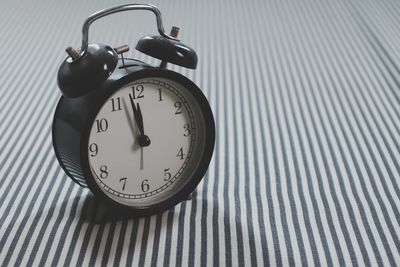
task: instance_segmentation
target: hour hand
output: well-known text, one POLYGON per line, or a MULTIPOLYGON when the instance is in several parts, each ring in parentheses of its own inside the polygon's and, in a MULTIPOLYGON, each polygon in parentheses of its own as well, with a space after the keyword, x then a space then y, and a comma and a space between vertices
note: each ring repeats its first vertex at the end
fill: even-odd
POLYGON ((137 122, 140 129, 141 127, 141 132, 143 136, 145 134, 144 131, 143 118, 141 110, 140 105, 139 103, 136 104, 137 108, 136 106, 137 116, 137 122))
POLYGON ((142 135, 144 134, 143 123, 141 116, 140 117, 139 112, 138 110, 139 109, 140 110, 139 102, 137 105, 138 105, 138 109, 136 108, 136 106, 131 95, 128 96, 130 96, 130 100, 133 112, 133 115, 135 119, 137 125, 140 133, 140 135, 142 135))
POLYGON ((139 138, 138 136, 139 145, 143 147, 145 146, 149 146, 151 141, 147 135, 145 135, 144 131, 143 118, 139 103, 137 103, 137 108, 136 106, 131 95, 129 95, 133 112, 134 117, 140 133, 139 138))

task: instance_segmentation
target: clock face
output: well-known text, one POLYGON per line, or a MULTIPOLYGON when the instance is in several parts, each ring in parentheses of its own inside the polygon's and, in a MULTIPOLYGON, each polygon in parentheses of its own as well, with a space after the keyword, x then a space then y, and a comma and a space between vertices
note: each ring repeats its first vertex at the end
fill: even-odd
POLYGON ((90 132, 88 146, 88 156, 91 173, 100 190, 113 200, 123 205, 142 208, 157 204, 171 197, 191 181, 198 166, 202 159, 206 140, 205 125, 205 120, 199 103, 187 88, 169 79, 156 77, 150 77, 137 80, 124 86, 118 90, 105 101, 93 122, 90 132))

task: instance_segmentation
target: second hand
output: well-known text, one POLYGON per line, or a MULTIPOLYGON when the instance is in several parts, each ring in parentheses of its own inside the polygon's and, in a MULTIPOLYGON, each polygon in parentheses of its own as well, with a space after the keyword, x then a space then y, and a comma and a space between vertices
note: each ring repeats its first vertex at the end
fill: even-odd
POLYGON ((140 162, 140 169, 143 170, 144 168, 144 159, 143 161, 144 156, 143 158, 144 151, 143 147, 140 148, 141 150, 140 154, 141 152, 140 162))

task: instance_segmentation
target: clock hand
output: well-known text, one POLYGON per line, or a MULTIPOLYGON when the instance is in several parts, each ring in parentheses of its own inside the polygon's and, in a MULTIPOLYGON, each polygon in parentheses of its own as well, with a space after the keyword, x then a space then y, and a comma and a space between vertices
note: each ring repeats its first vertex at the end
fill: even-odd
POLYGON ((140 163, 140 169, 143 170, 144 168, 144 155, 143 157, 144 151, 142 150, 144 150, 142 146, 141 148, 140 163))
POLYGON ((150 144, 150 140, 148 136, 146 135, 145 135, 144 131, 143 120, 143 116, 141 110, 140 105, 141 104, 137 103, 136 114, 137 112, 137 121, 138 125, 141 130, 141 134, 139 137, 139 145, 143 146, 142 147, 151 145, 150 144))
POLYGON ((143 126, 144 125, 140 124, 140 120, 138 110, 137 112, 136 106, 131 95, 129 95, 134 117, 140 133, 140 135, 143 135, 143 126))
POLYGON ((139 121, 138 122, 140 126, 142 135, 145 135, 144 131, 143 118, 141 110, 140 105, 141 104, 137 103, 137 108, 136 108, 138 116, 139 121))
POLYGON ((138 140, 139 141, 139 145, 143 147, 145 146, 149 146, 151 142, 148 136, 144 134, 143 118, 139 103, 137 103, 137 108, 136 106, 131 95, 129 95, 134 117, 140 133, 138 140))

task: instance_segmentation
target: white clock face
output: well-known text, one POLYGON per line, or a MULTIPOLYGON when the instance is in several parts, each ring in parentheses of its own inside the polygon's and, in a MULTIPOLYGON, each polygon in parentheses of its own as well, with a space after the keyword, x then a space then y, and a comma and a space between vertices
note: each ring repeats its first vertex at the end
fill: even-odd
POLYGON ((144 207, 162 202, 174 194, 188 182, 197 168, 203 154, 205 139, 205 121, 198 103, 194 97, 183 86, 168 79, 155 77, 137 80, 123 87, 114 93, 102 106, 93 123, 89 137, 88 150, 89 163, 93 177, 101 190, 111 198, 121 204, 138 207, 144 207), (150 144, 141 142, 145 135, 149 138, 150 144), (143 128, 140 124, 140 114, 143 122, 143 128))

